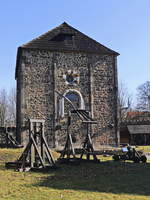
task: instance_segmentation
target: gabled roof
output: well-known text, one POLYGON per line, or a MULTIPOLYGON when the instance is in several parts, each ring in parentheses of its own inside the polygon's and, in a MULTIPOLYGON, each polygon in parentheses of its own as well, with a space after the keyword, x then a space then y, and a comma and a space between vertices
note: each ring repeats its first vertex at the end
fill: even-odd
POLYGON ((150 125, 128 125, 127 127, 131 135, 132 134, 150 134, 150 125))
POLYGON ((18 48, 17 56, 16 67, 15 77, 17 78, 18 69, 21 52, 22 49, 37 49, 53 51, 73 52, 77 52, 92 53, 106 55, 112 55, 117 56, 120 54, 108 48, 101 44, 84 34, 69 25, 65 22, 59 26, 53 29, 23 45, 18 48))
POLYGON ((94 40, 77 30, 69 25, 65 22, 59 26, 49 31, 35 39, 21 46, 21 48, 41 49, 45 49, 55 51, 72 51, 83 52, 100 54, 111 55, 119 55, 118 53, 106 47, 94 40))

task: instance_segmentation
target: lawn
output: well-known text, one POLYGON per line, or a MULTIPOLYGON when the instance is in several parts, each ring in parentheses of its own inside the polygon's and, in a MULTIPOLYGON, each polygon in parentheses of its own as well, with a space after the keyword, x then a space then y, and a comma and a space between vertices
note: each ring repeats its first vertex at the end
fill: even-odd
POLYGON ((149 152, 150 154, 150 146, 140 146, 136 149, 141 150, 145 152, 149 152))
POLYGON ((13 149, 0 149, 0 200, 58 200, 126 200, 150 200, 150 163, 144 164, 139 164, 128 162, 115 162, 111 160, 111 157, 101 157, 101 163, 97 164, 91 163, 83 163, 79 165, 60 165, 58 169, 52 169, 47 172, 17 172, 13 170, 9 170, 5 169, 4 164, 7 161, 14 161, 19 155, 21 150, 13 149))

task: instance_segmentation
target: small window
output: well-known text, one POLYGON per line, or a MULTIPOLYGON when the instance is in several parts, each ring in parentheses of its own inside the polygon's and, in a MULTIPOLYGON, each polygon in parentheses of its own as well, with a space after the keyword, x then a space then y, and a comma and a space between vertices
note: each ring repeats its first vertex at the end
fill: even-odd
POLYGON ((75 80, 74 79, 73 73, 69 73, 71 74, 67 74, 66 79, 67 82, 71 84, 73 84, 75 80))
POLYGON ((51 41, 61 42, 62 41, 68 40, 72 40, 73 35, 71 34, 66 34, 62 33, 60 34, 59 34, 52 38, 51 41))

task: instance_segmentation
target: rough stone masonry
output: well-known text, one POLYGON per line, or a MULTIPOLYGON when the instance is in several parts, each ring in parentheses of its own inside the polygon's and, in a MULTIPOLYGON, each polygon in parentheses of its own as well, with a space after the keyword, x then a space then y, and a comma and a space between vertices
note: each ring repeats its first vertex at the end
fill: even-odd
MULTIPOLYGON (((68 112, 69 106, 66 101, 55 92, 55 89, 71 100, 77 109, 84 109, 90 112, 91 116, 98 121, 98 125, 93 125, 91 129, 94 144, 98 147, 103 144, 109 144, 114 145, 118 143, 117 128, 117 93, 118 89, 117 70, 117 59, 118 53, 104 46, 72 27, 66 23, 64 23, 59 26, 51 30, 39 37, 18 48, 16 68, 17 94, 17 139, 22 143, 26 143, 28 140, 28 118, 41 119, 45 119, 45 133, 48 143, 52 147, 59 147, 64 145, 66 134, 66 117, 68 112), (56 129, 59 125, 62 129, 56 129)), ((85 127, 76 116, 73 117, 71 131, 74 138, 75 145, 80 146, 85 135, 85 127)))

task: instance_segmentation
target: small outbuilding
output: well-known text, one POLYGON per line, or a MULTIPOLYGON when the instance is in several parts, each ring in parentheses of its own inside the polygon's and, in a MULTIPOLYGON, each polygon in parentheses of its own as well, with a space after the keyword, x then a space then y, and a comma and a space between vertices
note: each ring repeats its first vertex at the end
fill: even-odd
POLYGON ((129 131, 131 144, 138 145, 150 145, 150 125, 127 125, 127 127, 129 131))

